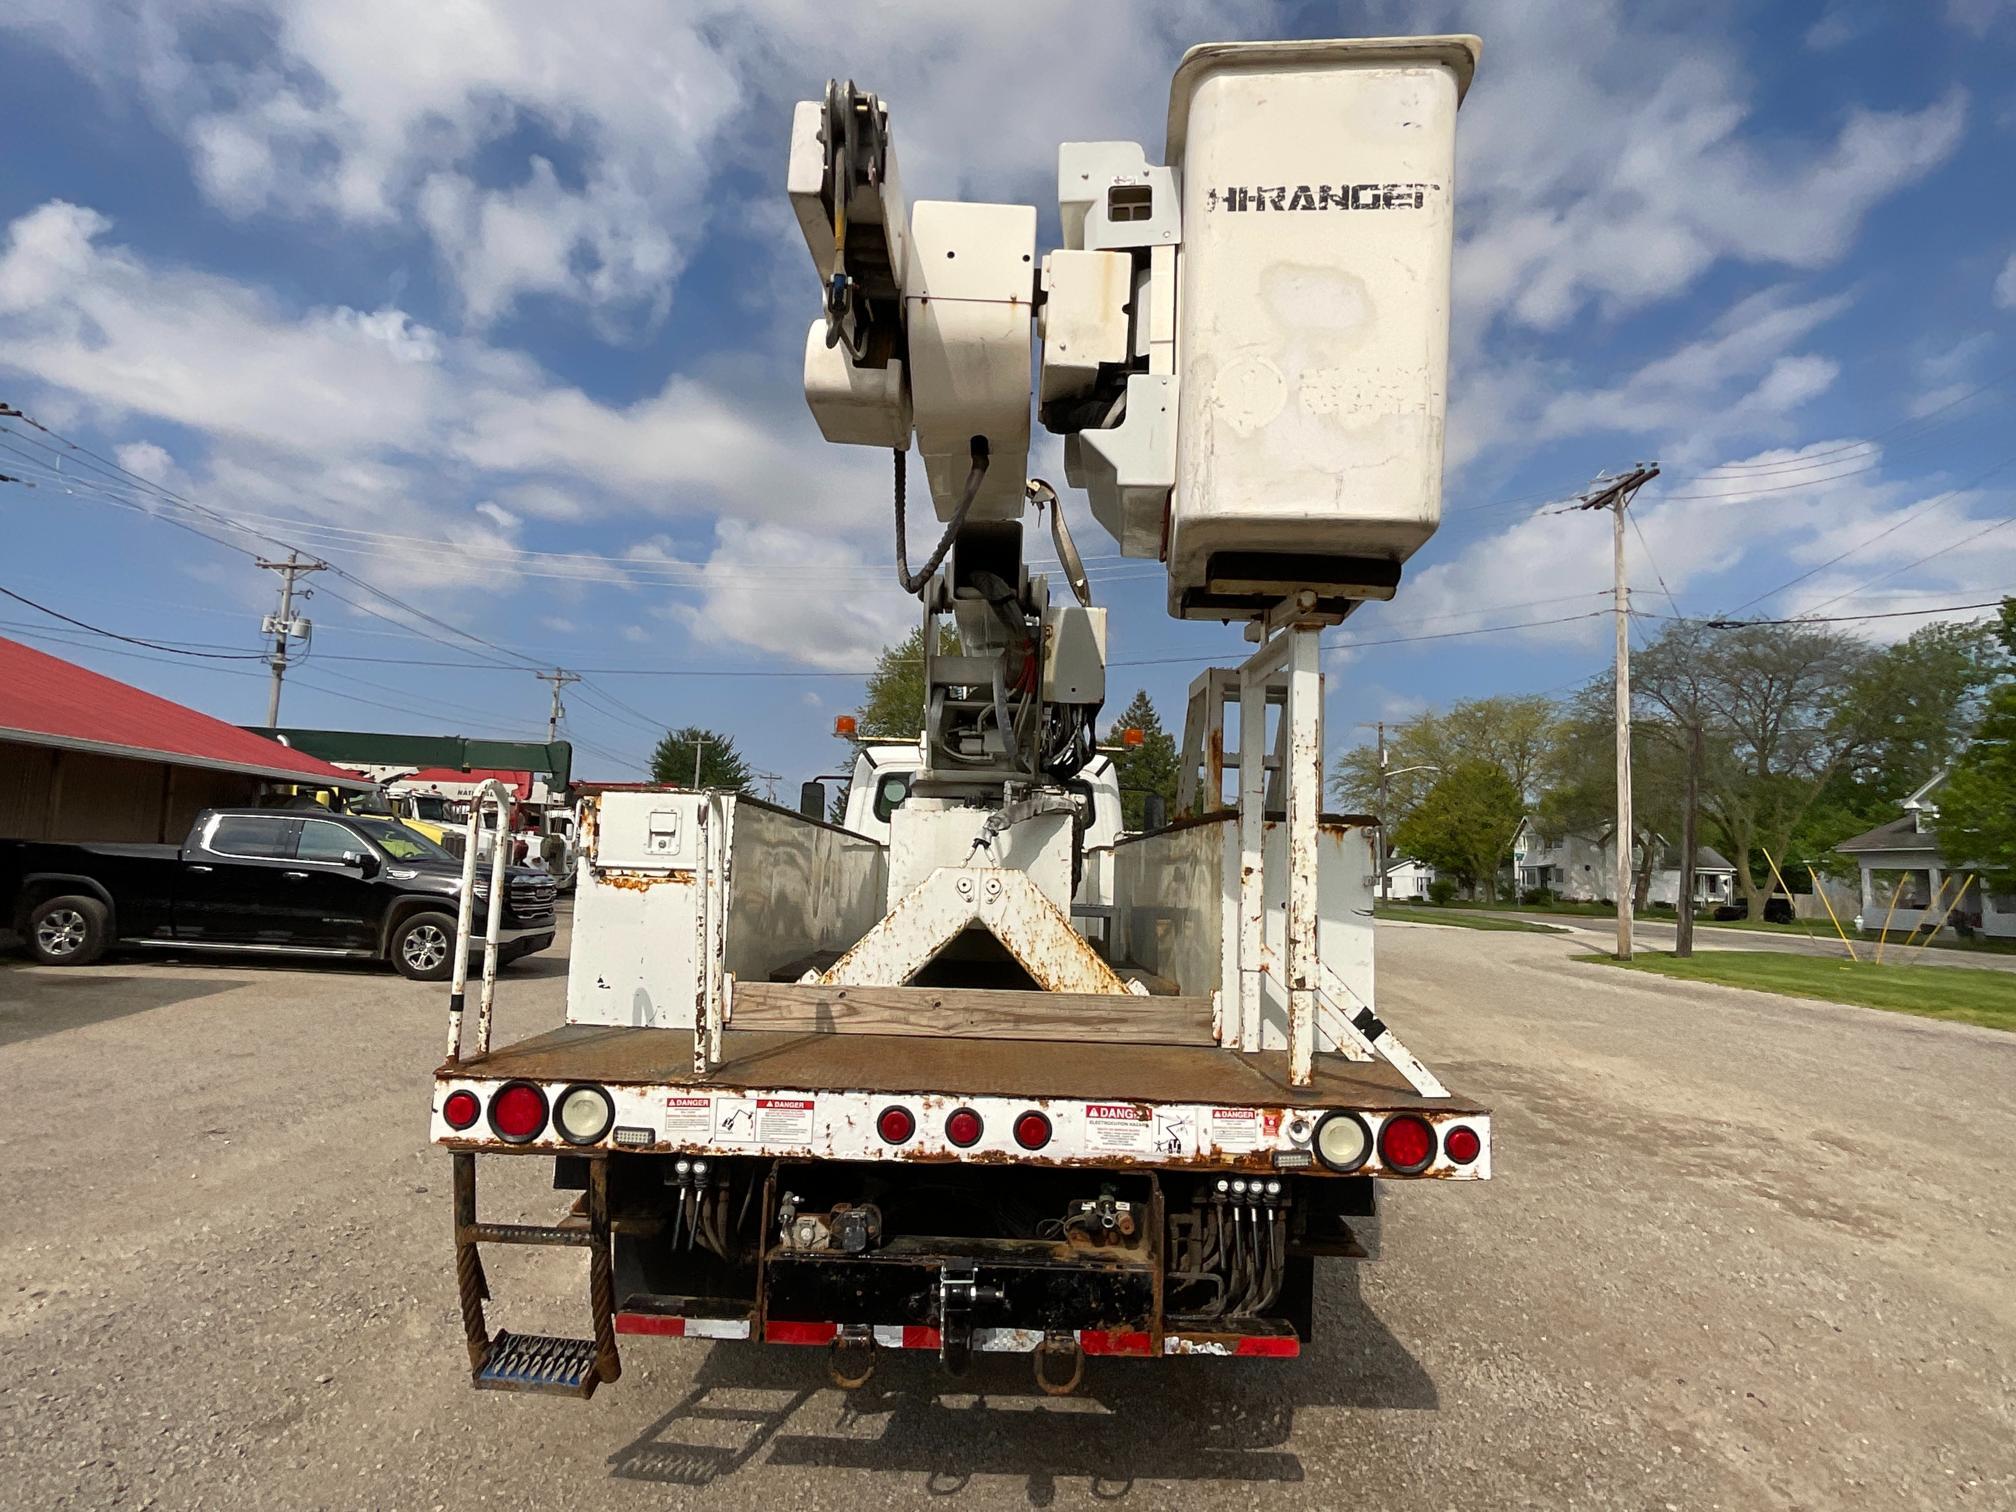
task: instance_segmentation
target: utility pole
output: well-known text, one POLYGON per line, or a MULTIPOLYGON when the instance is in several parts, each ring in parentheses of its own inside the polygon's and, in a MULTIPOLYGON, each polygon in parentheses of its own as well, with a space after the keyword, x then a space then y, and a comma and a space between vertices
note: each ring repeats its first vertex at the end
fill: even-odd
POLYGON ((1679 895, 1676 901, 1676 933, 1675 956, 1681 958, 1691 957, 1693 942, 1693 903, 1696 880, 1696 853, 1698 845, 1698 793, 1702 746, 1699 706, 1697 702, 1691 709, 1686 734, 1688 742, 1679 895))
POLYGON ((1359 722, 1358 728, 1373 727, 1378 733, 1377 755, 1379 770, 1377 797, 1377 813, 1378 825, 1375 832, 1375 865, 1380 887, 1380 901, 1390 903, 1390 876, 1391 854, 1387 831, 1390 824, 1389 755, 1385 736, 1386 722, 1359 722))
POLYGON ((553 684, 548 722, 547 740, 549 744, 557 740, 559 722, 562 716, 561 690, 565 685, 582 681, 581 675, 556 668, 553 673, 535 673, 535 678, 553 684))
POLYGON ((702 755, 705 747, 709 742, 704 739, 696 737, 695 742, 694 767, 692 786, 692 790, 699 791, 701 783, 702 755))
POLYGON ((1385 737, 1385 721, 1377 722, 1379 777, 1379 844, 1377 857, 1380 875, 1381 900, 1390 904, 1390 880, 1391 860, 1389 843, 1386 837, 1386 828, 1389 822, 1390 795, 1388 770, 1389 758, 1385 737))
MULTIPOLYGON (((261 629, 275 638, 269 659, 272 677, 266 724, 269 729, 278 727, 282 687, 291 638, 307 638, 310 628, 306 620, 297 621, 293 612, 296 579, 300 575, 326 569, 326 562, 300 560, 298 552, 290 550, 289 558, 284 562, 257 559, 256 564, 261 569, 277 571, 281 579, 277 612, 265 618, 261 629)), ((303 600, 313 595, 304 589, 303 600)))
POLYGON ((1634 882, 1632 856, 1634 831, 1631 783, 1631 737, 1629 665, 1629 605, 1625 542, 1625 512, 1636 491, 1659 474, 1657 463, 1639 463, 1619 479, 1600 476, 1572 507, 1583 510, 1609 509, 1613 512, 1614 602, 1616 633, 1615 705, 1617 794, 1615 889, 1617 914, 1617 959, 1627 961, 1633 957, 1632 924, 1634 882))

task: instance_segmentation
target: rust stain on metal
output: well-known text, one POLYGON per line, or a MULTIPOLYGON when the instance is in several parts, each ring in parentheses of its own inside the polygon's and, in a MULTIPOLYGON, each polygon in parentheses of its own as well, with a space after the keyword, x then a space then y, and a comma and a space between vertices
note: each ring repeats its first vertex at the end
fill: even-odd
POLYGON ((590 868, 598 882, 609 887, 643 893, 664 884, 693 885, 696 880, 695 874, 689 870, 658 874, 651 874, 590 868))

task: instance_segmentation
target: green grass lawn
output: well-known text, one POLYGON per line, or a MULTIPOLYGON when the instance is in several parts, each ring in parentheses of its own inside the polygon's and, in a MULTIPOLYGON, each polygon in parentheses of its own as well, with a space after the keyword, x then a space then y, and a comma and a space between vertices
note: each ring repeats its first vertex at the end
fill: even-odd
MULTIPOLYGON (((1752 920, 1714 921, 1696 919, 1697 928, 1730 929, 1793 935, 1809 933, 1819 939, 1838 940, 1835 929, 1825 918, 1789 924, 1752 920)), ((2016 953, 2016 940, 1978 937, 1964 940, 1943 932, 1931 940, 1929 948, 2003 954, 2016 953)), ((1914 946, 1927 943, 1922 929, 1914 938, 1908 930, 1894 929, 1883 937, 1886 947, 1886 963, 1894 957, 1894 952, 1908 943, 1914 946)), ((1879 931, 1867 930, 1857 933, 1851 929, 1849 933, 1859 947, 1866 945, 1869 949, 1861 951, 1866 957, 1877 942, 1879 931)), ((1656 922, 1661 916, 1651 916, 1656 922)))
POLYGON ((1512 918, 1501 918, 1479 913, 1466 913, 1450 908, 1377 904, 1374 918, 1399 922, 1419 923, 1498 932, 1530 932, 1552 934, 1561 932, 1549 926, 1512 918))
POLYGON ((1666 953, 1638 953, 1629 964, 1598 953, 1574 958, 1681 979, 1890 1010, 2016 1031, 2016 973, 1949 967, 1928 968, 1772 953, 1710 950, 1683 960, 1666 953))

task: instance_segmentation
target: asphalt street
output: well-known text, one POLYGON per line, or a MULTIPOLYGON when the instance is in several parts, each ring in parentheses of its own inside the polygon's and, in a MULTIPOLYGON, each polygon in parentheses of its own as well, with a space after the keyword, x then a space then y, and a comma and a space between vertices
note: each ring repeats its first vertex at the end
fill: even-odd
MULTIPOLYGON (((862 1394, 831 1388, 820 1352, 739 1344, 631 1343, 624 1378, 587 1404, 471 1391, 453 1302, 447 1158, 424 1143, 429 1076, 445 1041, 445 994, 381 972, 125 960, 63 972, 0 960, 0 1439, 0 1507, 665 1509, 877 1506, 1935 1508, 2016 1506, 2016 1215, 2016 1035, 1665 980, 1570 961, 1585 940, 1395 927, 1380 944, 1380 1011, 1451 1084, 1496 1106, 1495 1180, 1394 1185, 1378 1263, 1325 1265, 1316 1343, 1299 1361, 1094 1361, 1084 1396, 1044 1399, 1021 1360, 987 1356, 960 1382, 917 1355, 892 1359, 862 1394)), ((575 1254, 518 1251, 491 1264, 500 1322, 571 1333, 585 1327, 585 1283, 575 1254)), ((558 1022, 565 966, 552 954, 506 973, 501 1038, 558 1022)), ((551 1216, 562 1205, 528 1163, 485 1178, 485 1216, 551 1216)))

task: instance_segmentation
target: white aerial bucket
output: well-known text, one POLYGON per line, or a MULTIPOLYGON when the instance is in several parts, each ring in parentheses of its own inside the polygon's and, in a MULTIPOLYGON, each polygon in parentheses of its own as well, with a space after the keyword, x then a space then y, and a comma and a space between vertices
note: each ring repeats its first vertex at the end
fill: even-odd
POLYGON ((1448 355, 1455 115, 1482 46, 1474 36, 1204 45, 1188 52, 1172 81, 1167 156, 1180 173, 1183 206, 1176 347, 1179 405, 1176 476, 1168 545, 1171 612, 1195 618, 1249 617, 1299 589, 1313 589, 1333 608, 1355 598, 1391 598, 1403 563, 1439 524, 1448 355))

